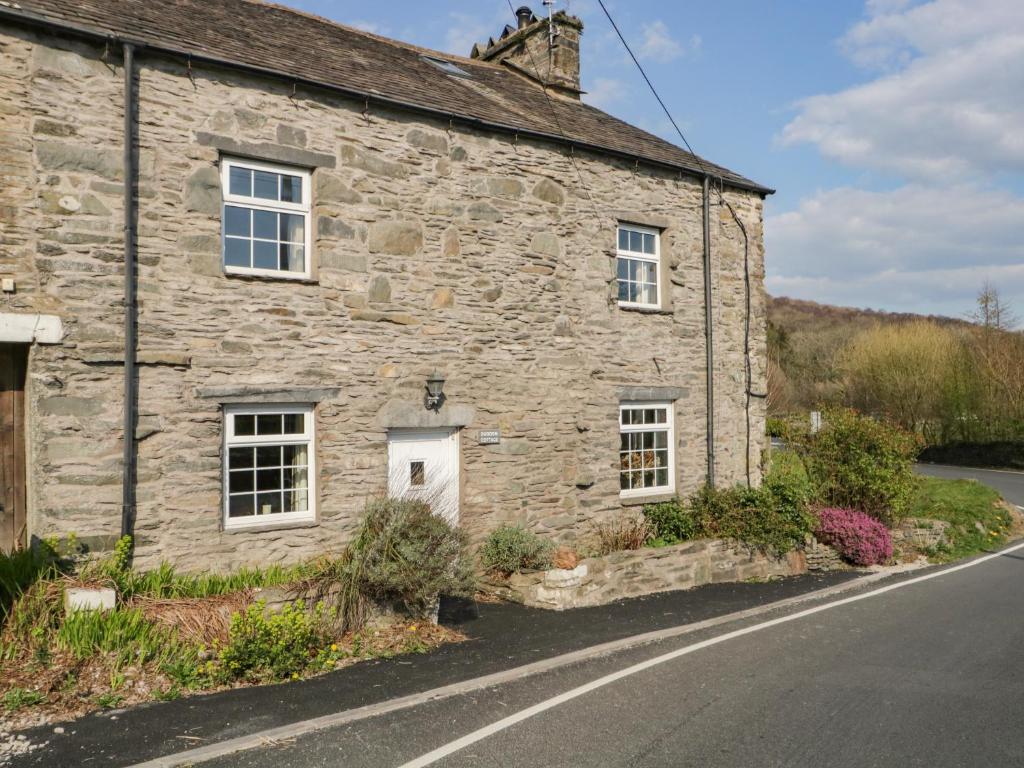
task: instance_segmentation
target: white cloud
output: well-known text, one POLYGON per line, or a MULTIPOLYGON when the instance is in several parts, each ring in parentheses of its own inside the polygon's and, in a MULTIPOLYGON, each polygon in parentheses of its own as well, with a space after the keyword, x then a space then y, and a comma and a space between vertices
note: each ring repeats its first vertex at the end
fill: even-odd
POLYGON ((840 42, 849 57, 860 65, 883 69, 883 74, 871 82, 835 93, 812 96, 799 103, 799 114, 783 129, 781 141, 788 145, 805 142, 815 144, 824 155, 854 167, 892 172, 915 180, 967 179, 1004 171, 1024 171, 1024 17, 1019 0, 936 0, 909 8, 897 3, 874 2, 868 10, 875 15, 853 27, 840 42))
POLYGON ((637 49, 637 54, 640 59, 654 61, 660 63, 667 63, 686 55, 696 54, 700 49, 702 41, 699 35, 694 34, 685 45, 674 38, 666 24, 660 20, 656 20, 642 27, 643 38, 637 49))
POLYGON ((378 23, 365 20, 355 20, 346 23, 350 26, 360 30, 374 34, 382 35, 386 33, 382 30, 385 29, 378 23))
POLYGON ((469 56, 475 43, 485 43, 491 37, 497 38, 506 24, 514 24, 514 18, 505 5, 500 5, 500 11, 482 15, 458 12, 449 13, 449 24, 445 37, 444 50, 459 56, 469 56))
POLYGON ((1007 192, 970 185, 928 187, 914 184, 881 193, 844 187, 823 192, 803 201, 796 211, 769 216, 766 224, 768 288, 771 293, 826 302, 899 310, 960 315, 969 309, 982 282, 990 278, 1013 304, 1024 308, 1024 240, 1019 236, 1024 215, 1024 201, 1007 192))
POLYGON ((626 85, 623 81, 613 78, 596 78, 585 94, 584 100, 593 106, 607 111, 610 107, 624 98, 627 93, 626 85))

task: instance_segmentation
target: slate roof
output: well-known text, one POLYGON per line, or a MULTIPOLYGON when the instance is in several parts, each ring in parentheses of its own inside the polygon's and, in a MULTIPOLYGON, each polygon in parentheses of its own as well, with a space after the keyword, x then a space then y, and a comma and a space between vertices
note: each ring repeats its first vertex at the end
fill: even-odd
POLYGON ((306 84, 317 84, 362 96, 479 123, 486 127, 565 139, 577 145, 701 174, 702 168, 728 185, 768 194, 774 191, 688 152, 586 104, 552 95, 549 103, 542 88, 500 65, 428 50, 360 31, 296 10, 256 0, 13 0, 0 3, 0 14, 77 27, 82 33, 109 36, 167 52, 271 73, 306 84), (454 63, 470 77, 446 75, 423 57, 432 56, 454 63), (559 119, 552 119, 552 106, 559 119))

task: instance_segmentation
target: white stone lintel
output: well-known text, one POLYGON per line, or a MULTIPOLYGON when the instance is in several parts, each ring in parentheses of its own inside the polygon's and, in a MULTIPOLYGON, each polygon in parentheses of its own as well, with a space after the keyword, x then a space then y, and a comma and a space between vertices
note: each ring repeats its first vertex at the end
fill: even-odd
POLYGON ((55 315, 33 314, 24 314, 0 312, 0 342, 9 343, 25 343, 60 344, 63 334, 63 328, 61 319, 55 315))

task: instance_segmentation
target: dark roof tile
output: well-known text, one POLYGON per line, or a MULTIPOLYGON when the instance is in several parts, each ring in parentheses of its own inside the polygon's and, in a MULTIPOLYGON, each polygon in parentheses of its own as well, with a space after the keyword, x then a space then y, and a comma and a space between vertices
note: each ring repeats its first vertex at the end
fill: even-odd
POLYGON ((557 137, 561 132, 567 141, 700 174, 704 170, 728 184, 766 194, 768 189, 584 103, 552 95, 549 102, 541 88, 503 66, 424 49, 354 29, 300 11, 255 0, 20 0, 10 5, 0 3, 0 14, 26 14, 170 51, 261 70, 450 115, 477 120, 492 126, 557 137), (423 54, 453 62, 472 77, 438 76, 437 67, 424 59, 423 54))

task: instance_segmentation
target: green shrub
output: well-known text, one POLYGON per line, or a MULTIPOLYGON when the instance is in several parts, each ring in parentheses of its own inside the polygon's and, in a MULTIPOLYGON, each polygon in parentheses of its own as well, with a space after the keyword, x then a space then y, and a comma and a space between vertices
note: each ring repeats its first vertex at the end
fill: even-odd
POLYGON ((213 678, 221 682, 240 679, 256 682, 272 679, 281 680, 302 674, 316 657, 319 650, 330 644, 329 617, 322 603, 318 603, 314 611, 308 612, 301 601, 286 606, 279 612, 268 614, 262 601, 258 601, 232 617, 228 641, 218 654, 218 664, 209 666, 213 678))
POLYGON ((771 471, 760 488, 714 489, 705 485, 685 503, 679 500, 648 505, 644 509, 644 515, 654 528, 658 544, 668 544, 695 538, 711 538, 734 539, 760 551, 781 555, 799 546, 814 529, 817 521, 810 508, 810 489, 807 480, 799 472, 771 471))
POLYGON ((550 567, 555 544, 521 527, 505 524, 492 532, 485 541, 480 552, 480 561, 484 570, 501 574, 505 576, 525 570, 542 570, 550 567))
POLYGON ((921 447, 920 438, 898 427, 861 415, 850 409, 834 409, 823 413, 823 426, 818 433, 812 434, 801 426, 791 424, 786 437, 787 443, 801 458, 818 500, 823 506, 860 509, 891 527, 905 516, 908 502, 914 490, 913 463, 921 447))
POLYGON ((700 533, 697 523, 690 511, 681 499, 676 498, 668 501, 645 505, 643 509, 643 515, 653 528, 656 539, 666 543, 673 543, 699 537, 700 533))
POLYGON ((369 502, 362 528, 350 547, 350 556, 346 569, 348 577, 364 598, 382 602, 400 603, 414 615, 425 615, 430 612, 440 594, 469 597, 475 593, 475 582, 464 533, 433 513, 429 505, 417 500, 382 498, 369 502))

